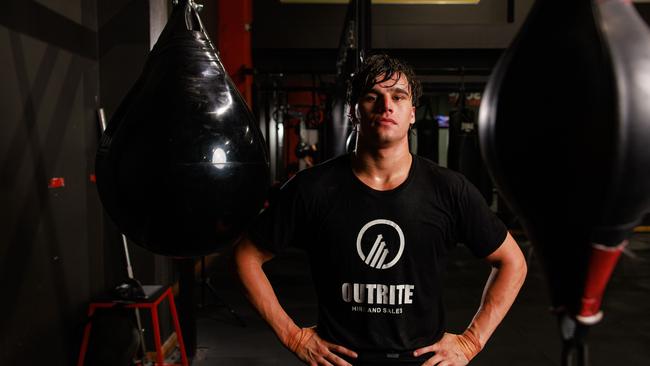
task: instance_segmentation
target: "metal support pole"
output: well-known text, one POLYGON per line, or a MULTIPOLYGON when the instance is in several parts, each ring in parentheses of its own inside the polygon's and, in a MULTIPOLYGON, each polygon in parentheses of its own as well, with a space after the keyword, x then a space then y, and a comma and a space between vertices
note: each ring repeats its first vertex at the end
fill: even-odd
MULTIPOLYGON (((140 313, 138 308, 135 308, 135 313, 139 336, 143 360, 145 360, 147 353, 145 341, 144 336, 144 327, 143 329, 140 313)), ((128 278, 134 279, 134 275, 129 252, 127 239, 125 235, 121 234, 122 241, 126 264, 128 278)), ((103 108, 99 108, 97 113, 101 131, 102 135, 106 129, 107 125, 104 109, 103 108)))
POLYGON ((360 67, 365 58, 371 49, 371 38, 372 28, 371 15, 372 11, 371 6, 371 0, 355 0, 355 4, 356 10, 355 14, 356 24, 356 46, 355 69, 356 72, 360 67))

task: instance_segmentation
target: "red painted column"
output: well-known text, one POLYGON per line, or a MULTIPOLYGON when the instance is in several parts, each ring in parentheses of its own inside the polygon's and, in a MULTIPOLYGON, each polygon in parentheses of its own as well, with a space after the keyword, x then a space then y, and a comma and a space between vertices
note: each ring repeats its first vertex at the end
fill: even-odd
POLYGON ((245 75, 244 70, 252 68, 252 51, 250 27, 252 20, 252 0, 226 1, 222 0, 218 2, 218 34, 217 47, 219 51, 219 55, 224 65, 230 76, 249 106, 252 107, 252 75, 245 75))

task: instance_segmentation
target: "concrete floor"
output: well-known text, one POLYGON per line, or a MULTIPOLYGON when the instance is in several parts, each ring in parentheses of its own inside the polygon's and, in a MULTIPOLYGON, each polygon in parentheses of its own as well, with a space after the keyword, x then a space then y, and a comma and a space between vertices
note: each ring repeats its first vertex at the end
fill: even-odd
MULTIPOLYGON (((629 247, 630 255, 623 256, 611 280, 603 306, 606 318, 591 330, 590 338, 591 365, 630 365, 635 366, 650 365, 650 234, 637 234, 629 247)), ((210 279, 220 295, 248 325, 242 327, 224 307, 212 306, 201 311, 198 321, 198 349, 192 364, 196 366, 211 365, 244 366, 283 366, 302 365, 302 363, 283 347, 246 301, 227 267, 228 259, 226 255, 217 261, 210 279)), ((514 306, 481 353, 470 363, 475 366, 500 365, 552 366, 559 365, 560 343, 555 319, 548 311, 548 299, 544 279, 537 258, 533 255, 526 282, 514 306)), ((268 264, 267 272, 282 304, 298 324, 306 326, 315 324, 315 298, 304 253, 292 251, 276 258, 268 264)), ((489 267, 476 260, 462 247, 458 247, 450 264, 446 292, 446 305, 450 330, 457 331, 464 329, 475 311, 489 267)), ((527 250, 528 244, 523 242, 522 247, 527 250)))

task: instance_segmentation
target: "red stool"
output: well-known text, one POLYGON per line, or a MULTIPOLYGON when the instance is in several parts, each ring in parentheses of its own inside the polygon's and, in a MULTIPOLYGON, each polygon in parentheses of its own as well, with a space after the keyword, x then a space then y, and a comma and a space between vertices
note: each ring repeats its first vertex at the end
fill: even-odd
MULTIPOLYGON (((156 359, 155 364, 161 366, 165 366, 178 365, 165 363, 162 347, 158 313, 158 305, 166 298, 168 301, 181 355, 182 366, 189 366, 178 317, 172 292, 170 287, 158 286, 143 286, 144 292, 148 297, 137 302, 124 305, 119 305, 125 308, 140 308, 149 309, 151 313, 156 354, 156 359)), ((92 322, 88 322, 85 328, 83 337, 77 366, 83 366, 88 345, 92 322)), ((116 301, 108 301, 104 302, 92 302, 89 306, 88 317, 92 316, 96 309, 101 308, 110 308, 119 304, 116 301)))

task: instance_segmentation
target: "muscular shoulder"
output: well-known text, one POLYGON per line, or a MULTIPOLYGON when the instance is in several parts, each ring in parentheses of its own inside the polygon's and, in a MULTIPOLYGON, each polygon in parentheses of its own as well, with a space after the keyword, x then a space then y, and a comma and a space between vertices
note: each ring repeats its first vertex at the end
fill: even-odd
POLYGON ((440 189, 446 190, 450 192, 457 192, 464 189, 464 188, 467 183, 467 179, 461 174, 448 168, 442 167, 428 159, 418 156, 414 156, 417 161, 418 174, 423 182, 424 183, 440 189))
POLYGON ((324 162, 313 167, 298 172, 287 184, 295 185, 302 193, 309 195, 321 192, 326 191, 330 188, 338 186, 349 172, 349 155, 343 155, 324 162))

